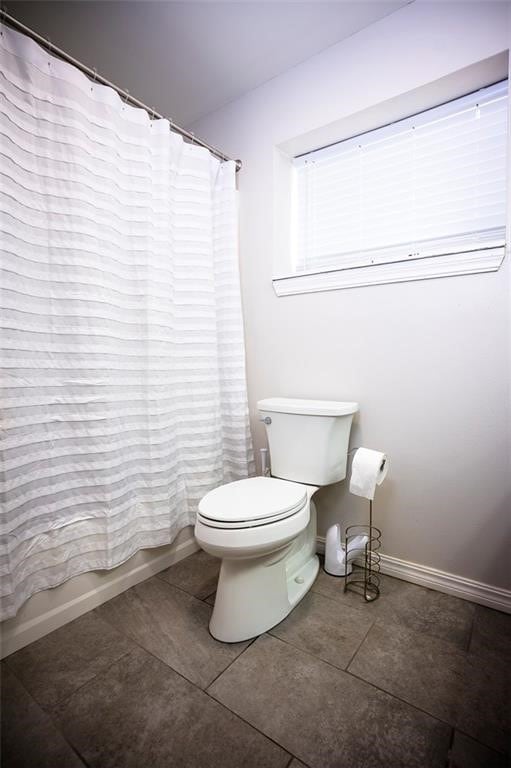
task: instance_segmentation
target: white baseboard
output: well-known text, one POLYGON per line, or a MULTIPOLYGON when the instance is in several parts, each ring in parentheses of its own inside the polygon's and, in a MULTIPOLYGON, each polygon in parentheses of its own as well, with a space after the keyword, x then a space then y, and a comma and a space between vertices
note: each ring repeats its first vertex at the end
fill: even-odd
MULTIPOLYGON (((511 613, 511 590, 497 587, 423 565, 407 561, 381 553, 381 573, 423 586, 483 605, 507 613, 511 613)), ((324 554, 325 538, 317 536, 317 551, 324 554)))
MULTIPOLYGON (((176 545, 163 554, 153 557, 139 565, 133 565, 130 569, 128 562, 111 571, 102 574, 103 583, 88 590, 69 600, 60 602, 54 607, 32 618, 20 620, 16 617, 3 623, 0 628, 0 658, 3 658, 35 641, 111 599, 121 593, 199 550, 195 537, 190 538, 176 545)), ((146 554, 152 552, 146 549, 146 554)))

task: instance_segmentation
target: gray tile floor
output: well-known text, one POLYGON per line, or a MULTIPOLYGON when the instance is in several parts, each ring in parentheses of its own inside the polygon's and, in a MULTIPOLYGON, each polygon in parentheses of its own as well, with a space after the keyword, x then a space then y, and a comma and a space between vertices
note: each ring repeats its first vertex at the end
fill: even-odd
POLYGON ((509 766, 510 710, 511 616, 389 577, 383 578, 380 600, 366 605, 356 593, 343 594, 343 581, 320 572, 311 592, 285 621, 254 641, 229 645, 216 642, 207 631, 218 570, 218 562, 201 551, 11 656, 2 663, 2 768, 17 768, 359 768, 503 768, 509 766))

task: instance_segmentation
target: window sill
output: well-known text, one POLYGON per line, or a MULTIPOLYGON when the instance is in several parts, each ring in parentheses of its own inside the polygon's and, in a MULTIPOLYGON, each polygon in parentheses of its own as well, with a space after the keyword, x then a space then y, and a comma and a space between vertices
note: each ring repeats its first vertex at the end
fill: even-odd
POLYGON ((273 287, 278 296, 318 292, 384 284, 497 271, 501 265, 505 255, 505 246, 496 247, 445 255, 433 256, 390 263, 371 264, 366 266, 311 272, 297 273, 273 278, 273 287))

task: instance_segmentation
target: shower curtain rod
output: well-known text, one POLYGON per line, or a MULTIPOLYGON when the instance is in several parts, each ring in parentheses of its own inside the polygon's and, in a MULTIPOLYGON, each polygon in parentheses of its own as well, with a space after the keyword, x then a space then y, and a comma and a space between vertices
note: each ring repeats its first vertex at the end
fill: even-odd
MULTIPOLYGON (((145 110, 149 115, 151 119, 167 119, 172 130, 178 133, 193 144, 196 144, 207 149, 214 155, 223 161, 233 160, 229 156, 199 138, 192 132, 186 130, 137 99, 131 96, 129 92, 122 89, 89 67, 59 48, 30 28, 19 21, 2 8, 0 8, 0 18, 11 26, 25 34, 60 58, 76 67, 94 81, 107 86, 116 91, 124 102, 145 110)), ((241 160, 234 160, 237 172, 243 167, 241 160)))

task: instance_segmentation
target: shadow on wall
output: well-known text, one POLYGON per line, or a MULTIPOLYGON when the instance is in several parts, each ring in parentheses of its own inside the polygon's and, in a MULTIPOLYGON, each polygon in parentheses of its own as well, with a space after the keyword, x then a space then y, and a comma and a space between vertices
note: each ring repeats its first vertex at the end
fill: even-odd
MULTIPOLYGON (((350 494, 349 487, 353 454, 348 457, 348 464, 346 478, 341 482, 321 488, 315 498, 318 511, 318 535, 324 536, 328 527, 334 523, 340 522, 343 534, 345 529, 349 525, 358 525, 367 524, 369 519, 369 503, 367 499, 350 494)), ((395 480, 391 477, 387 477, 381 487, 377 489, 374 508, 379 518, 374 520, 375 526, 385 529, 385 510, 392 510, 395 506, 395 480)))
POLYGON ((482 565, 480 581, 490 584, 495 583, 495 573, 502 574, 502 578, 499 582, 499 587, 511 590, 511 569, 509 565, 509 554, 511 546, 511 491, 507 491, 500 502, 492 511, 488 510, 485 525, 473 534, 470 547, 467 547, 467 539, 464 540, 462 548, 454 548, 453 555, 469 551, 471 557, 475 553, 482 565), (498 541, 498 549, 489 551, 485 545, 486 539, 485 530, 489 531, 494 527, 501 530, 504 519, 508 521, 507 529, 502 537, 498 541))
MULTIPOLYGON (((478 559, 480 568, 478 579, 481 583, 494 584, 497 572, 501 577, 498 581, 500 588, 511 589, 511 571, 507 564, 511 547, 511 518, 509 514, 511 507, 511 492, 506 492, 498 506, 491 510, 486 510, 485 526, 473 531, 473 535, 460 537, 458 548, 455 539, 451 550, 453 563, 461 563, 468 557, 478 559), (491 531, 493 527, 501 528, 503 520, 510 520, 508 529, 498 542, 498 549, 491 549, 487 542, 485 531, 491 531)), ((340 522, 343 534, 346 526, 354 524, 367 524, 369 512, 367 500, 350 494, 349 489, 349 479, 351 472, 350 461, 346 480, 320 489, 316 497, 318 513, 318 536, 325 536, 327 528, 335 522, 340 522)), ((374 509, 374 524, 383 530, 383 554, 385 551, 385 542, 386 518, 395 506, 396 492, 396 480, 389 477, 377 492, 376 503, 374 509)))

